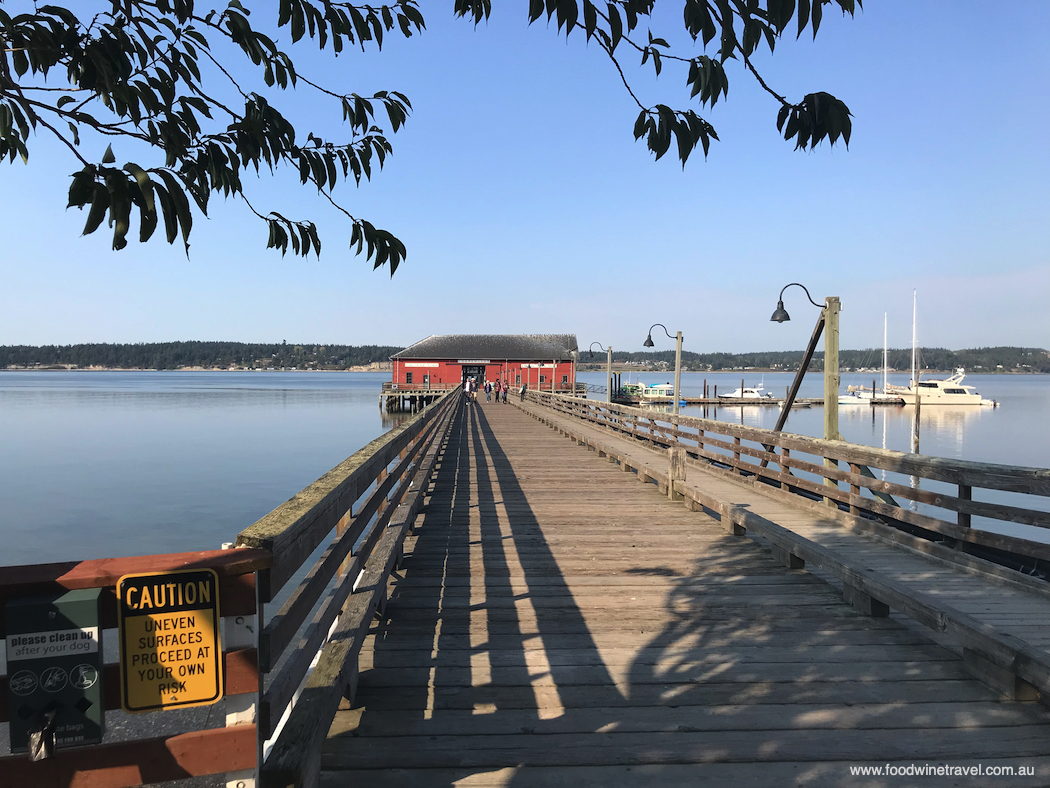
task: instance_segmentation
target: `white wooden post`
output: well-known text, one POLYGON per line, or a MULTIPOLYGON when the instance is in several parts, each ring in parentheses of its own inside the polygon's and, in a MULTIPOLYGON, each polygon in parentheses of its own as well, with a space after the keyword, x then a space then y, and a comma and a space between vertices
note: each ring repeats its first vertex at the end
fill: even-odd
MULTIPOLYGON (((224 627, 222 645, 226 651, 244 648, 258 648, 257 615, 223 617, 224 627)), ((259 692, 254 692, 225 697, 226 713, 225 723, 227 727, 242 724, 256 723, 259 698, 259 692)), ((261 742, 257 737, 256 756, 256 768, 235 771, 226 773, 226 788, 256 788, 257 784, 258 769, 261 764, 261 742)), ((233 543, 223 543, 223 549, 233 549, 233 543)))

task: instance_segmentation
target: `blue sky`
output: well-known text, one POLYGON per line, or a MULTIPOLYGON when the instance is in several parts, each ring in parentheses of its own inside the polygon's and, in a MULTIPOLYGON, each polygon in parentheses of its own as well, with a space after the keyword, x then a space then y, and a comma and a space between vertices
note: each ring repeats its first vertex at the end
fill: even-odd
MULTIPOLYGON (((235 201, 214 200, 210 218, 196 217, 190 257, 158 240, 113 253, 106 233, 80 238, 84 214, 63 209, 72 159, 42 136, 31 148, 31 164, 0 165, 0 344, 217 340, 406 345, 432 333, 568 332, 624 350, 639 350, 650 323, 685 332, 685 348, 699 352, 803 348, 817 313, 797 287, 785 294, 792 323, 769 323, 781 286, 797 280, 816 298, 842 297, 842 347, 880 346, 884 311, 889 313, 891 346, 910 343, 912 289, 918 290, 920 344, 956 348, 998 345, 1050 346, 1050 5, 1040 0, 869 3, 853 20, 828 12, 817 39, 783 40, 775 56, 757 59, 769 84, 790 98, 825 89, 847 102, 854 116, 852 144, 797 153, 775 130, 776 105, 738 65, 731 66, 729 99, 703 114, 721 135, 706 162, 698 152, 684 169, 669 155, 657 163, 631 133, 636 110, 602 51, 539 23, 526 25, 526 2, 496 4, 491 21, 478 27, 452 16, 452 3, 426 1, 427 32, 409 40, 389 37, 382 52, 346 52, 337 59, 297 46, 290 49, 301 70, 338 91, 401 90, 414 102, 413 116, 393 140, 394 154, 379 177, 359 189, 340 185, 335 196, 352 212, 394 232, 408 245, 409 256, 393 278, 348 252, 349 229, 332 210, 288 173, 248 184, 255 207, 318 221, 325 246, 320 259, 285 257, 265 249, 266 229, 235 201)), ((683 73, 668 64, 659 80, 624 52, 624 68, 643 103, 689 107, 683 73)), ((308 129, 338 134, 339 108, 303 91, 279 99, 293 111, 304 139, 308 129)), ((693 47, 680 29, 680 5, 663 1, 649 27, 688 53, 693 47)), ((117 160, 154 163, 116 147, 117 160)))

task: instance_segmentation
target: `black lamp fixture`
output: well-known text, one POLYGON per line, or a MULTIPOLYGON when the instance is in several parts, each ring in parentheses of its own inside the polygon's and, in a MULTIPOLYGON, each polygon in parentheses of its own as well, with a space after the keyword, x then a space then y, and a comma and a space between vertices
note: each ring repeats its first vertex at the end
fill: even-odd
POLYGON ((594 356, 593 345, 597 344, 602 352, 608 352, 607 349, 602 346, 600 342, 595 341, 591 343, 588 350, 589 356, 589 360, 593 360, 594 356))
POLYGON ((783 294, 786 289, 791 286, 800 286, 806 293, 807 297, 811 303, 819 308, 823 309, 824 307, 814 301, 805 286, 799 283, 788 283, 781 291, 778 301, 777 307, 771 317, 770 321, 781 323, 788 321, 791 319, 788 313, 784 307, 783 294))
POLYGON ((654 347, 651 334, 653 329, 658 326, 662 328, 668 337, 676 340, 675 373, 675 380, 673 394, 673 405, 672 412, 677 416, 679 412, 680 400, 681 353, 683 337, 681 331, 672 336, 664 324, 656 323, 651 326, 646 339, 643 343, 643 347, 650 348, 654 347))
POLYGON ((676 337, 670 334, 664 325, 657 323, 650 327, 646 340, 643 342, 643 346, 647 348, 652 348, 654 345, 651 335, 652 329, 659 326, 664 330, 666 335, 671 339, 675 339, 676 337))

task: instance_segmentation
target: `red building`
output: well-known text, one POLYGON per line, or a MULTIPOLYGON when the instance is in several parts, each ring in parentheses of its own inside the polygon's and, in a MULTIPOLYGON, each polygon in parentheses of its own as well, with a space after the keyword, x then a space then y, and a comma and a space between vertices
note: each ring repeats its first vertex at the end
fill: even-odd
POLYGON ((397 393, 447 389, 459 385, 469 377, 476 377, 480 383, 501 381, 517 389, 524 383, 530 389, 572 394, 575 390, 578 349, 576 336, 571 334, 538 334, 534 335, 448 335, 430 336, 391 356, 393 375, 391 385, 384 387, 386 396, 397 393))

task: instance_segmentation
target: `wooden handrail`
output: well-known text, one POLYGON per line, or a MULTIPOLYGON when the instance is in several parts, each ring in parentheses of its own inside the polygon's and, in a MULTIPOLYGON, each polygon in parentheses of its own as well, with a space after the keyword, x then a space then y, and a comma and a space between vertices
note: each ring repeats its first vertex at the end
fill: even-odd
MULTIPOLYGON (((255 723, 250 715, 231 725, 229 705, 226 728, 110 745, 62 750, 46 762, 30 763, 23 755, 0 758, 0 785, 67 784, 72 775, 90 767, 92 786, 119 786, 261 767, 255 755, 261 741, 272 737, 281 713, 310 675, 313 658, 348 612, 379 604, 374 586, 354 587, 363 570, 375 575, 374 561, 389 572, 406 525, 418 509, 440 443, 462 398, 459 385, 447 388, 430 406, 374 441, 238 535, 237 549, 0 568, 0 637, 6 600, 72 589, 103 588, 100 626, 116 627, 115 585, 122 575, 208 567, 218 572, 223 617, 235 616, 241 629, 262 611, 258 602, 269 602, 334 529, 337 533, 322 557, 258 635, 259 649, 232 642, 224 655, 225 695, 246 709, 258 708, 255 723), (312 620, 293 649, 289 648, 312 613, 312 620), (272 672, 264 693, 260 673, 272 672), (389 541, 394 530, 400 535, 395 546, 389 541)), ((110 664, 103 669, 106 709, 120 708, 118 666, 110 664)), ((281 768, 302 748, 294 736, 276 740, 275 751, 287 754, 281 768)), ((0 675, 0 721, 8 720, 7 677, 0 675)))
POLYGON ((143 740, 128 741, 59 751, 50 759, 31 762, 26 755, 0 759, 0 788, 26 788, 30 786, 89 786, 93 788, 120 788, 253 768, 256 762, 256 725, 244 724, 228 727, 197 731, 143 740))
POLYGON ((116 609, 113 589, 121 576, 134 573, 159 573, 188 569, 213 568, 219 577, 219 588, 225 615, 255 614, 254 579, 250 573, 269 567, 272 561, 269 552, 262 550, 213 550, 191 552, 0 567, 0 637, 5 630, 5 609, 7 601, 15 598, 41 595, 76 589, 104 588, 101 626, 109 628, 116 626, 116 609))
POLYGON ((444 383, 395 383, 388 381, 382 384, 382 393, 387 394, 402 392, 433 392, 438 394, 454 390, 462 384, 444 383))
POLYGON ((329 544, 260 633, 260 667, 271 674, 259 706, 257 721, 261 739, 273 741, 271 758, 262 768, 264 784, 278 779, 275 775, 308 771, 316 758, 316 727, 328 724, 315 718, 316 693, 309 693, 295 702, 300 693, 323 684, 323 706, 342 695, 346 688, 312 677, 342 672, 344 665, 332 663, 337 652, 356 666, 356 640, 364 637, 356 629, 349 635, 352 653, 343 651, 348 635, 344 632, 348 615, 357 608, 378 605, 378 585, 364 581, 381 566, 389 572, 393 560, 389 541, 396 531, 396 553, 406 526, 420 506, 437 451, 463 398, 458 386, 406 422, 376 440, 239 535, 237 542, 274 550, 274 564, 266 591, 269 598, 299 569, 305 559, 327 539, 329 544), (322 662, 310 669, 320 649, 322 662), (342 645, 334 648, 333 632, 342 645))
POLYGON ((811 498, 820 497, 850 511, 915 527, 955 542, 972 544, 1030 559, 1050 559, 1050 544, 969 527, 972 516, 1050 529, 1050 513, 1044 509, 973 500, 973 488, 1050 497, 1050 469, 1005 465, 925 456, 797 435, 696 417, 655 413, 638 408, 582 400, 541 392, 529 392, 529 399, 552 410, 659 446, 681 446, 692 458, 811 498), (926 490, 889 480, 883 481, 864 471, 866 466, 902 475, 957 485, 957 493, 926 490), (953 522, 885 502, 884 493, 954 513, 953 522), (790 473, 791 469, 830 481, 830 485, 790 473), (835 461, 832 467, 822 465, 825 458, 835 461), (850 485, 848 490, 839 489, 839 483, 850 485), (835 466, 843 462, 849 470, 835 466), (807 454, 815 460, 798 457, 807 454))
POLYGON ((542 404, 545 399, 562 400, 568 405, 583 405, 635 418, 697 428, 760 443, 767 443, 845 462, 856 461, 881 469, 957 484, 1044 496, 1050 496, 1050 469, 1024 466, 1015 466, 919 455, 892 450, 869 447, 844 441, 832 441, 709 419, 669 414, 655 416, 652 412, 639 408, 600 403, 530 390, 529 395, 542 404))
POLYGON ((420 412, 370 443, 239 534, 236 545, 266 549, 274 555, 274 566, 260 576, 260 594, 263 602, 269 602, 320 544, 352 506, 405 447, 414 441, 450 396, 457 396, 458 386, 420 412))

